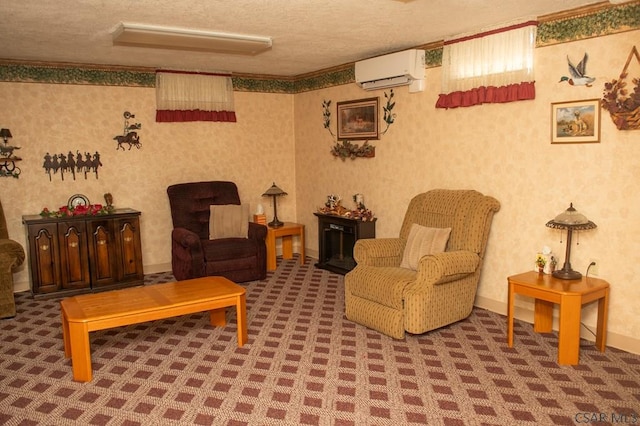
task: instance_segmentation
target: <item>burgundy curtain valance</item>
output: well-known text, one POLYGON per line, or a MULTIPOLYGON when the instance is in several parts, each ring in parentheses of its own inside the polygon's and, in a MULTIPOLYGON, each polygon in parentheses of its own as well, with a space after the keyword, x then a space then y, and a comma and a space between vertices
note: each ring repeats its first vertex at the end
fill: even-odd
POLYGON ((466 107, 488 103, 501 103, 535 99, 535 83, 533 57, 537 26, 537 21, 527 21, 475 34, 459 36, 445 41, 443 49, 441 93, 436 103, 436 108, 447 108, 466 107))
POLYGON ((535 86, 534 82, 523 82, 519 84, 515 84, 499 87, 480 87, 464 91, 458 91, 446 94, 440 94, 436 104, 436 108, 448 108, 467 107, 487 103, 504 103, 525 100, 535 99, 535 86))

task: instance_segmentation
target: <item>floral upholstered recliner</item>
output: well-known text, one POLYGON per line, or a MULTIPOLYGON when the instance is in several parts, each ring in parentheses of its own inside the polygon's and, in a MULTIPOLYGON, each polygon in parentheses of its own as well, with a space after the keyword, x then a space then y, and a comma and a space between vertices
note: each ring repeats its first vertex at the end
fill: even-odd
POLYGON ((420 334, 452 323, 468 317, 472 311, 493 215, 501 207, 497 200, 473 190, 451 190, 437 189, 416 196, 410 202, 398 238, 362 239, 357 241, 353 251, 357 266, 345 276, 345 312, 348 319, 376 330, 396 339, 403 339, 406 332, 420 334))
POLYGON ((14 293, 13 270, 22 264, 25 259, 25 252, 22 246, 16 241, 9 239, 5 215, 0 202, 0 318, 6 318, 16 316, 16 310, 14 298, 14 293))

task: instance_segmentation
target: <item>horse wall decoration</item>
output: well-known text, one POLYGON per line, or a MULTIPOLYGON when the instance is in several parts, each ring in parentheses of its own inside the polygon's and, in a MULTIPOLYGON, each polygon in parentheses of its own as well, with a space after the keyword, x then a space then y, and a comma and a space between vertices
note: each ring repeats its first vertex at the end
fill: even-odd
POLYGON ((22 159, 14 154, 14 151, 21 149, 20 147, 7 145, 6 142, 4 144, 0 144, 0 177, 13 177, 18 178, 22 170, 14 164, 22 159))
POLYGON ((136 130, 141 130, 141 123, 131 123, 128 121, 136 116, 128 111, 125 111, 123 115, 124 117, 124 128, 123 135, 114 136, 113 140, 116 140, 117 142, 116 150, 122 149, 125 152, 124 143, 129 145, 128 151, 133 147, 140 149, 142 145, 140 141, 140 138, 136 130))

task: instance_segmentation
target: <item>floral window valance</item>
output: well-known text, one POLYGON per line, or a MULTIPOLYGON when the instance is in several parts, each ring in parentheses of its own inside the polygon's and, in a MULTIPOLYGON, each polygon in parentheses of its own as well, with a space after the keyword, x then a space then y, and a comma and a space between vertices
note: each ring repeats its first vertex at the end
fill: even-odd
POLYGON ((487 103, 501 103, 535 98, 534 73, 533 57, 536 37, 537 21, 526 22, 469 36, 459 37, 445 41, 443 49, 442 68, 442 91, 436 104, 436 108, 449 108, 464 107, 487 103))
POLYGON ((230 75, 179 72, 175 71, 157 71, 156 76, 156 102, 157 106, 156 117, 156 122, 218 121, 227 122, 236 122, 232 79, 230 75))

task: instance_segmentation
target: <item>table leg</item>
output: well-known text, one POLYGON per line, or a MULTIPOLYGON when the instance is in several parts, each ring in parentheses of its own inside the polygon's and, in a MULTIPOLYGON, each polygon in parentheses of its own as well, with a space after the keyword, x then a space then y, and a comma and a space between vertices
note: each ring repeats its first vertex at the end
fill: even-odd
POLYGON ((287 235, 282 237, 282 243, 283 259, 291 259, 293 256, 293 240, 291 235, 287 235))
POLYGON ((598 300, 598 310, 597 325, 596 342, 596 346, 600 352, 605 352, 606 347, 606 343, 608 308, 609 288, 606 288, 603 297, 598 300))
POLYGON ((511 283, 509 283, 508 288, 508 301, 507 324, 507 339, 508 347, 513 347, 513 336, 514 306, 514 301, 515 297, 514 290, 514 285, 511 283))
POLYGON ((268 232, 266 240, 267 262, 267 271, 274 271, 277 269, 276 256, 276 240, 273 232, 268 232))
POLYGON ((69 340, 72 364, 73 378, 75 381, 84 382, 88 382, 92 380, 92 372, 90 348, 89 335, 87 324, 82 322, 68 322, 69 334, 69 340))
POLYGON ((62 330, 63 334, 63 341, 65 358, 71 358, 71 351, 69 331, 69 324, 67 320, 66 315, 63 307, 61 311, 62 330))
POLYGON ((534 310, 534 331, 540 333, 548 333, 552 331, 553 317, 553 310, 554 304, 551 302, 535 299, 534 310))
POLYGON ((302 227, 300 231, 300 246, 299 250, 300 254, 300 263, 302 266, 305 262, 305 248, 304 231, 304 227, 302 227))
POLYGON ((218 326, 222 327, 226 325, 226 309, 224 308, 219 309, 210 310, 209 312, 210 316, 210 324, 213 326, 218 326))
POLYGON ((246 295, 242 293, 238 298, 236 306, 237 325, 238 339, 238 347, 242 347, 246 343, 248 339, 247 321, 246 312, 246 295))
POLYGON ((580 328, 581 310, 581 296, 577 295, 565 295, 561 296, 558 341, 558 363, 562 365, 575 365, 579 363, 580 328))

